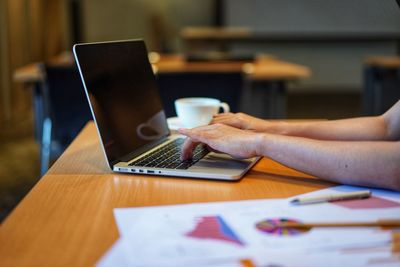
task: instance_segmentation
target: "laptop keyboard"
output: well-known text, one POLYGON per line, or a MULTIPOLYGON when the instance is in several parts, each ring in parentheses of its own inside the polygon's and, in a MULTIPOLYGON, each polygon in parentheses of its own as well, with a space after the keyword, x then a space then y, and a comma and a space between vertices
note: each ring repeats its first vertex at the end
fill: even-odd
POLYGON ((181 148, 184 142, 185 138, 178 138, 164 146, 161 147, 149 154, 129 164, 129 166, 149 167, 156 168, 181 169, 187 169, 202 158, 209 152, 205 146, 200 145, 194 150, 192 159, 183 161, 181 159, 181 148))

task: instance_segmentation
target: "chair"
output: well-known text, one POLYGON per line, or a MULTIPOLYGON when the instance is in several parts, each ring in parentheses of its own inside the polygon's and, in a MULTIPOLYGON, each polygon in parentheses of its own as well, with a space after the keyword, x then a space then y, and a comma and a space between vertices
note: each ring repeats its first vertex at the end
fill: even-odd
POLYGON ((92 117, 89 106, 76 65, 57 66, 49 65, 42 65, 41 67, 46 77, 43 88, 44 111, 43 130, 41 145, 41 174, 43 175, 48 169, 50 161, 58 157, 72 141, 83 127, 92 117))
POLYGON ((174 101, 179 98, 188 97, 209 97, 218 99, 229 104, 232 112, 237 112, 239 108, 239 103, 242 90, 243 81, 241 72, 218 73, 214 72, 200 72, 184 73, 158 73, 156 77, 159 89, 160 95, 167 117, 171 117, 176 116, 174 105, 174 101))
POLYGON ((385 60, 390 63, 390 59, 382 58, 384 59, 378 58, 376 59, 372 57, 364 66, 364 81, 363 104, 363 115, 370 116, 374 116, 382 114, 397 102, 400 98, 400 59, 393 58, 392 64, 385 63, 385 60))

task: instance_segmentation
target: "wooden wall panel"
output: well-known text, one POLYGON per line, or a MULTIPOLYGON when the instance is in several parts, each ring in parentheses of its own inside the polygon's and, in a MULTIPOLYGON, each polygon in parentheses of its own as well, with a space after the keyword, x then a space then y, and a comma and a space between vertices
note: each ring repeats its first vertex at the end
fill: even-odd
POLYGON ((12 73, 18 68, 32 62, 45 61, 63 51, 64 49, 63 17, 63 12, 66 12, 65 7, 65 0, 0 0, 1 2, 1 23, 1 55, 0 76, 1 80, 0 91, 1 100, 0 117, 0 125, 12 125, 21 121, 30 120, 32 116, 31 99, 31 91, 19 84, 12 81, 12 73))
MULTIPOLYGON (((29 44, 28 26, 27 16, 28 12, 26 2, 26 0, 8 0, 8 24, 9 62, 10 76, 15 69, 24 65, 30 62, 29 44)), ((22 85, 12 82, 9 87, 11 99, 11 123, 17 123, 23 120, 29 119, 30 113, 30 104, 31 100, 29 91, 24 89, 22 85)))
POLYGON ((45 36, 44 44, 45 46, 45 59, 48 59, 56 55, 65 50, 62 29, 63 31, 62 18, 62 10, 61 0, 47 0, 45 10, 46 14, 44 22, 45 36))
POLYGON ((7 25, 8 25, 6 0, 0 0, 0 126, 9 118, 11 113, 9 104, 10 102, 9 90, 6 90, 6 88, 9 88, 9 81, 8 68, 9 68, 7 52, 8 48, 7 37, 7 25))
POLYGON ((44 56, 44 46, 43 42, 44 38, 44 34, 45 32, 43 28, 44 22, 45 9, 44 0, 31 0, 29 4, 30 14, 29 20, 30 28, 30 41, 31 61, 39 61, 43 60, 44 56))

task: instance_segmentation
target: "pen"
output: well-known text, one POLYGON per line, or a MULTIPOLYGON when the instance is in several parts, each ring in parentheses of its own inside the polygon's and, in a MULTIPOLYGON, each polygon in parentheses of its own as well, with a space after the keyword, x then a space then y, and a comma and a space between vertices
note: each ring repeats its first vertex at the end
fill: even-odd
POLYGON ((311 197, 301 197, 293 199, 289 202, 292 204, 301 205, 305 204, 309 204, 325 202, 330 202, 346 200, 358 199, 367 198, 371 196, 371 192, 368 190, 363 190, 365 191, 360 191, 345 193, 322 195, 311 197))
POLYGON ((400 220, 396 219, 392 220, 381 220, 369 222, 322 222, 312 223, 286 222, 282 222, 272 226, 275 228, 291 228, 304 229, 308 229, 316 227, 321 227, 325 228, 334 227, 375 227, 396 228, 400 227, 400 220))

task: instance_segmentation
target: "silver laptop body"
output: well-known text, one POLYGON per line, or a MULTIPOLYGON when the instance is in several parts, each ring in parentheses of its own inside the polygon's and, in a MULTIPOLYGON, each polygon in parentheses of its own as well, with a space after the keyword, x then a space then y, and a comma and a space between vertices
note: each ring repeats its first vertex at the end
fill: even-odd
MULTIPOLYGON (((172 146, 173 141, 182 143, 183 136, 170 134, 157 87, 155 77, 147 56, 147 51, 143 40, 127 40, 123 41, 104 42, 81 44, 74 45, 73 50, 75 58, 98 132, 104 153, 110 168, 116 172, 200 178, 230 180, 238 180, 256 163, 259 158, 245 159, 234 159, 228 155, 209 152, 201 152, 204 156, 196 162, 181 167, 186 163, 177 163, 172 167, 157 167, 161 164, 145 163, 149 155, 160 149, 164 149, 167 145, 172 146)), ((160 152, 163 161, 168 161, 168 153, 160 152)))

